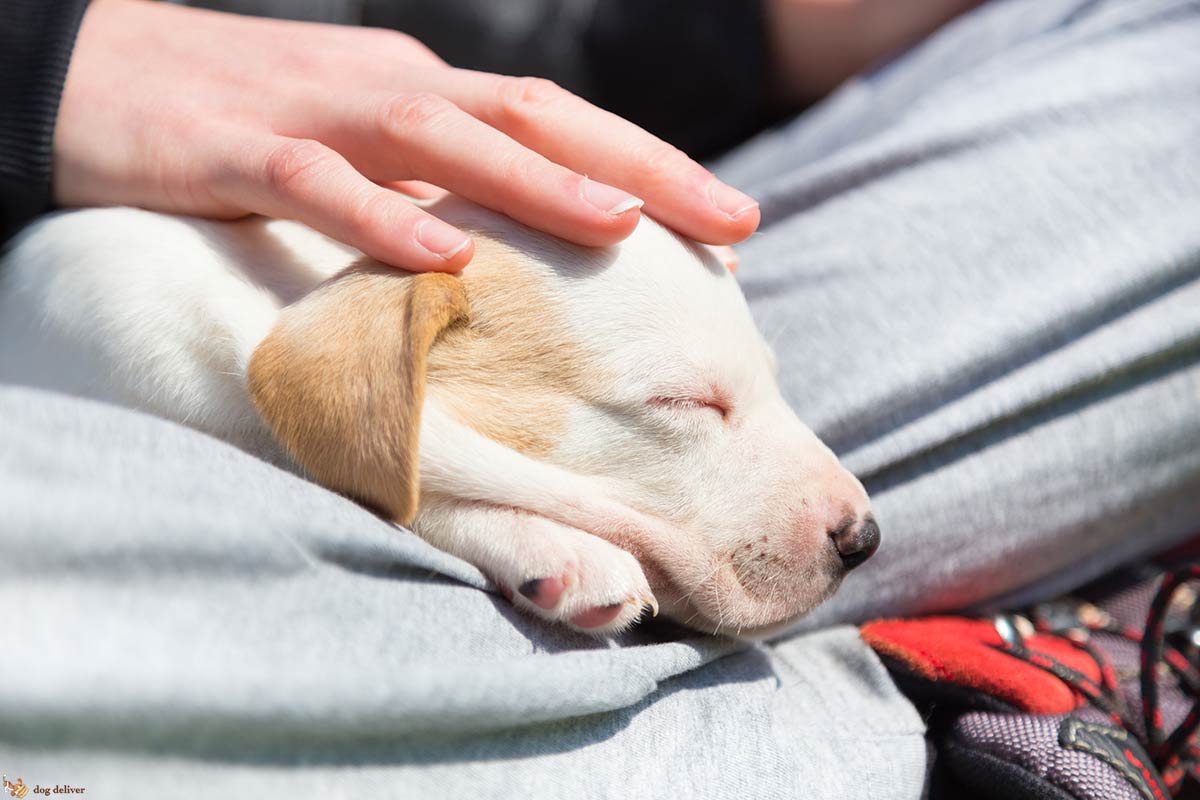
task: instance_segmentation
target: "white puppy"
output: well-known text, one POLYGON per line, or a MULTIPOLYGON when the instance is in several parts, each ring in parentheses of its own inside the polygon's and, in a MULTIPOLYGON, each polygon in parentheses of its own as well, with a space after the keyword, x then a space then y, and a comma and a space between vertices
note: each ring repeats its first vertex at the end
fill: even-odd
POLYGON ((0 379, 103 399, 186 424, 297 470, 405 525, 435 545, 480 567, 518 606, 545 618, 600 634, 626 627, 648 607, 705 631, 758 636, 782 628, 833 593, 845 573, 873 553, 880 537, 863 487, 785 404, 775 383, 772 357, 754 325, 736 282, 706 250, 647 220, 617 248, 589 249, 568 244, 457 199, 433 205, 435 213, 475 234, 478 255, 461 275, 417 275, 381 267, 295 223, 258 219, 222 224, 120 208, 60 213, 37 222, 17 239, 0 267, 0 379))

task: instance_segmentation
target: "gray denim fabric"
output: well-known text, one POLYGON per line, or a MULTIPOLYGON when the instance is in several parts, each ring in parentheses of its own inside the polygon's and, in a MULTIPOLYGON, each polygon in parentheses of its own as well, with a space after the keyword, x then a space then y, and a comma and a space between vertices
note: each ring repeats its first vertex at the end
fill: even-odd
MULTIPOLYGON (((753 648, 657 627, 601 645, 517 616, 478 573, 337 497, 203 436, 139 414, 21 389, 0 394, 0 766, 29 783, 86 785, 89 797, 290 796, 405 797, 919 797, 925 761, 921 722, 850 628, 832 628, 753 648)), ((808 624, 975 604, 1013 591, 1046 592, 1080 581, 1122 559, 1160 547, 1200 526, 1200 3, 1163 0, 1005 0, 982 7, 881 71, 854 83, 803 118, 740 148, 717 168, 763 200, 764 229, 742 248, 741 280, 761 325, 777 346, 786 396, 874 490, 884 546, 808 624)))
POLYGON ((28 784, 81 786, 94 798, 197 798, 223 795, 267 798, 712 797, 915 798, 920 794, 925 756, 922 721, 851 627, 834 628, 776 647, 748 646, 665 627, 600 642, 521 616, 472 568, 341 498, 204 435, 135 412, 23 388, 0 388, 0 769, 28 784))

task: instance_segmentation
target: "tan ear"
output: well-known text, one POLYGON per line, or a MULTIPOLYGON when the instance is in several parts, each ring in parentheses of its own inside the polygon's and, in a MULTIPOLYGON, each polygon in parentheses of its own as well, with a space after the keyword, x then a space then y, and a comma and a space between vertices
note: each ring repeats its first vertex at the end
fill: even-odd
POLYGON ((275 327, 253 353, 248 372, 250 393, 258 410, 284 448, 320 483, 374 507, 400 523, 410 523, 418 510, 418 440, 425 389, 426 360, 432 343, 445 328, 469 314, 461 279, 448 274, 412 274, 376 265, 352 267, 283 311, 275 327))

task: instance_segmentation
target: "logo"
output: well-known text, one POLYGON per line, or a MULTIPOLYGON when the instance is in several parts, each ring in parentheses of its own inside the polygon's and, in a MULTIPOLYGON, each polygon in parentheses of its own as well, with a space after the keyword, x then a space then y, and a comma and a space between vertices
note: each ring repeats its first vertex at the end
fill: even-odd
POLYGON ((13 798, 24 798, 28 794, 29 788, 20 777, 14 783, 9 781, 6 774, 3 777, 3 789, 9 793, 13 798))
MULTIPOLYGON (((32 793, 35 798, 43 795, 49 798, 51 794, 57 795, 66 794, 83 794, 88 790, 84 787, 67 784, 55 784, 51 786, 44 786, 36 783, 32 788, 32 793)), ((2 777, 4 791, 10 796, 19 800, 26 797, 30 792, 30 786, 24 783, 22 779, 18 778, 15 783, 10 781, 5 773, 2 777)))

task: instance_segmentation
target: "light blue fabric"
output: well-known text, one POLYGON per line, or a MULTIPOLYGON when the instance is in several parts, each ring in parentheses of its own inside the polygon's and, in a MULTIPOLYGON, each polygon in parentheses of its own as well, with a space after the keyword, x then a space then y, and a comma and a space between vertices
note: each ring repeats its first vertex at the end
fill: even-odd
MULTIPOLYGON (((605 644, 575 636, 515 614, 476 571, 333 495, 203 436, 144 415, 13 387, 0 392, 0 769, 31 784, 87 786, 87 797, 314 796, 377 797, 918 798, 924 775, 923 723, 850 628, 834 628, 756 647, 650 627, 605 644)), ((744 246, 741 279, 759 321, 779 351, 783 389, 802 416, 867 479, 883 529, 883 547, 808 624, 961 606, 1015 591, 1047 593, 1188 534, 1200 517, 1200 30, 1200 4, 1181 0, 1006 0, 985 5, 872 77, 855 83, 806 116, 741 148, 718 168, 763 200, 764 230, 744 246)))
POLYGON ((133 412, 33 390, 0 388, 0 565, 0 768, 30 784, 84 786, 88 797, 210 797, 217 793, 255 797, 612 797, 625 785, 645 797, 918 797, 924 760, 922 722, 851 628, 836 629, 775 648, 753 647, 664 627, 601 643, 519 615, 471 568, 345 500, 201 434, 133 412), (815 768, 853 757, 864 763, 842 775, 815 768))

